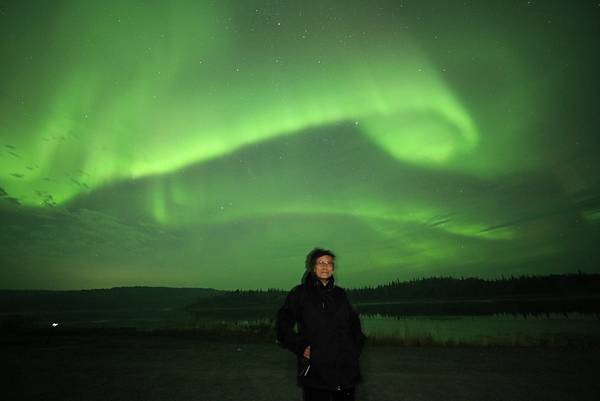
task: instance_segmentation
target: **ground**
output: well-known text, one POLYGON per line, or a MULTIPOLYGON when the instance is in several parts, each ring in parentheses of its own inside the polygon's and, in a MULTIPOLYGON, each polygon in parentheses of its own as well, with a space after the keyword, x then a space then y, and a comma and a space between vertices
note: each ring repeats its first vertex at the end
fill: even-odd
MULTIPOLYGON (((300 390, 295 384, 295 364, 293 355, 274 344, 259 342, 243 343, 230 340, 141 335, 4 336, 0 338, 5 372, 3 400, 144 400, 173 400, 300 401, 300 390)), ((600 349, 552 348, 495 348, 367 346, 361 360, 365 380, 357 389, 357 400, 468 401, 521 400, 525 401, 600 400, 600 384, 596 373, 600 371, 600 349)))

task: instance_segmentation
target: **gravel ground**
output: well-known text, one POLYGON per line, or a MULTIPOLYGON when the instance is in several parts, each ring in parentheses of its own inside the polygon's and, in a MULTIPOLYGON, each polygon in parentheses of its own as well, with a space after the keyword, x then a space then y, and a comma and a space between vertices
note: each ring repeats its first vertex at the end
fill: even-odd
MULTIPOLYGON (((257 343, 237 343, 230 341, 210 341, 203 339, 150 336, 114 336, 80 336, 0 338, 1 353, 4 367, 2 400, 145 400, 174 400, 299 401, 301 392, 295 383, 295 363, 293 355, 273 344, 257 343)), ((365 381, 357 388, 357 401, 445 400, 477 401, 512 400, 535 401, 600 400, 600 382, 597 375, 600 370, 600 349, 518 348, 465 348, 370 346, 365 349, 361 362, 365 381)))

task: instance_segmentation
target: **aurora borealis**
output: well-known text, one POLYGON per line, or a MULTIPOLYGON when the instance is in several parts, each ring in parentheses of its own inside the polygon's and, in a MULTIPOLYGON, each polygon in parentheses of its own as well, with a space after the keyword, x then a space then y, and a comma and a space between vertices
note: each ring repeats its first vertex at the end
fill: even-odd
POLYGON ((3 2, 0 6, 0 219, 0 287, 64 289, 138 285, 231 288, 286 288, 300 280, 305 252, 317 245, 333 249, 339 256, 338 278, 342 286, 355 287, 399 279, 443 275, 492 277, 506 275, 599 271, 600 201, 598 118, 600 61, 595 47, 600 9, 597 2, 511 1, 497 4, 435 1, 180 1, 156 2, 130 1, 3 2))

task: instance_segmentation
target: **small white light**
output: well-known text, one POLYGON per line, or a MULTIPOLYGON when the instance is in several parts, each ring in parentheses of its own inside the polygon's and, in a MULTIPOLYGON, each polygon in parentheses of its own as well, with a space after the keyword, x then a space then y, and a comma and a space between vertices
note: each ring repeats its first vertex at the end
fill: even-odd
POLYGON ((58 327, 59 325, 59 323, 53 322, 52 325, 52 327, 58 327))

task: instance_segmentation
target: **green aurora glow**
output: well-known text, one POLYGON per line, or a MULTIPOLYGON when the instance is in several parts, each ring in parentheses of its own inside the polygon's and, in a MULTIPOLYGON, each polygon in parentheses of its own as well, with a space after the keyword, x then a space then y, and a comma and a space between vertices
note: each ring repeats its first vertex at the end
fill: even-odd
POLYGON ((460 2, 250 2, 240 1, 102 2, 8 2, 0 7, 0 49, 4 57, 0 69, 0 204, 1 288, 74 288, 125 285, 151 285, 231 288, 288 287, 300 278, 304 254, 314 245, 330 247, 340 254, 339 282, 348 287, 374 284, 390 280, 442 274, 484 276, 597 270, 600 211, 597 151, 598 57, 592 50, 600 7, 593 3, 525 2, 471 5, 460 2))

